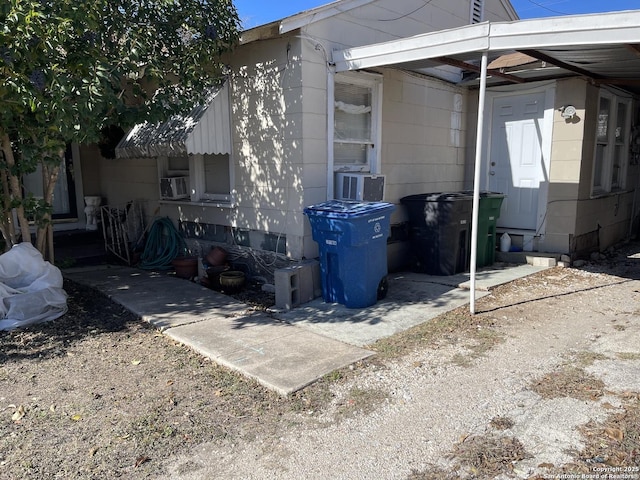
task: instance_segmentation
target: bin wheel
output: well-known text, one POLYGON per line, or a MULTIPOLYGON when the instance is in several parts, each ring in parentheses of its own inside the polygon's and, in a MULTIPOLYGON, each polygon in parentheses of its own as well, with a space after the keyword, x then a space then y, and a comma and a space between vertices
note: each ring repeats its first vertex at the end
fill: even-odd
POLYGON ((388 290, 388 282, 386 277, 383 277, 379 283, 377 291, 377 299, 380 300, 384 299, 386 297, 388 290))

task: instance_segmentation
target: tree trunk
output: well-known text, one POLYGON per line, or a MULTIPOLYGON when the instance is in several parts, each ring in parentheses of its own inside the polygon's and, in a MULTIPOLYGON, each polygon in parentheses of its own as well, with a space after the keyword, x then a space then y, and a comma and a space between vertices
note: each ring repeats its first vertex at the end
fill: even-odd
POLYGON ((0 129, 0 137, 2 149, 5 155, 5 159, 7 166, 7 174, 9 190, 7 193, 13 200, 19 200, 21 204, 15 207, 23 243, 27 242, 31 243, 31 236, 28 222, 25 215, 24 207, 22 203, 23 198, 20 178, 11 172, 15 166, 15 160, 11 145, 11 141, 7 133, 0 129))
MULTIPOLYGON (((43 219, 43 224, 38 226, 36 238, 37 240, 36 247, 43 255, 43 257, 49 256, 48 260, 52 263, 54 262, 52 232, 51 217, 51 213, 46 213, 43 219)), ((59 175, 61 162, 64 161, 64 151, 60 150, 57 155, 60 159, 60 163, 54 166, 50 166, 44 163, 42 164, 43 182, 43 195, 45 203, 52 205, 54 189, 59 175)))
POLYGON ((1 226, 0 229, 5 241, 5 251, 8 251, 12 246, 16 244, 16 236, 15 227, 11 202, 11 198, 8 178, 7 177, 7 171, 4 169, 0 169, 0 181, 2 188, 2 192, 4 193, 2 201, 2 218, 0 221, 1 226))

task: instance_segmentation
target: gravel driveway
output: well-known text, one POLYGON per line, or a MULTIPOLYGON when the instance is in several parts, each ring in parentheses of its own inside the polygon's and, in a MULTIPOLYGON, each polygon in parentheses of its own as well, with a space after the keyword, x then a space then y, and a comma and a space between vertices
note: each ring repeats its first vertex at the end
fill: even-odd
POLYGON ((581 268, 554 268, 495 289, 477 303, 478 315, 471 317, 464 307, 370 346, 379 353, 374 358, 333 374, 286 399, 208 361, 152 330, 96 292, 68 283, 70 312, 58 321, 20 331, 0 334, 0 478, 255 479, 360 479, 567 478, 598 474, 602 478, 640 478, 640 243, 631 243, 581 268))
MULTIPOLYGON (((169 460, 169 478, 315 479, 496 478, 560 478, 560 474, 598 475, 602 478, 640 478, 640 435, 638 421, 640 382, 640 257, 637 243, 580 270, 555 268, 497 289, 490 298, 482 299, 475 332, 441 331, 441 336, 420 342, 396 358, 363 366, 356 375, 333 387, 331 404, 320 411, 307 410, 299 424, 277 435, 226 446, 204 443, 180 458, 169 460), (337 421, 335 416, 351 404, 362 405, 337 421)), ((419 329, 394 340, 401 345, 420 333, 419 329)))

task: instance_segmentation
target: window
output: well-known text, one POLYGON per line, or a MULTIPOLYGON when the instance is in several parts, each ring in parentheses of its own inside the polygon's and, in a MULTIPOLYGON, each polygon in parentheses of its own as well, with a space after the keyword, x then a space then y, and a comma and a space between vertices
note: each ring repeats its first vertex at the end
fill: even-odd
POLYGON ((334 120, 333 143, 333 159, 334 171, 353 171, 370 172, 377 169, 378 142, 379 132, 378 116, 379 94, 381 87, 379 79, 368 75, 337 75, 334 87, 334 120))
POLYGON ((213 155, 208 154, 200 156, 202 161, 196 161, 197 168, 196 180, 200 180, 196 188, 200 200, 211 200, 231 202, 230 171, 229 155, 225 154, 213 155))
POLYGON ((630 123, 630 99, 616 96, 610 92, 602 90, 600 95, 595 138, 596 140, 594 158, 592 189, 594 195, 606 193, 624 188, 624 184, 629 147, 630 123))
POLYGON ((200 202, 232 203, 232 189, 233 181, 232 176, 233 170, 229 154, 215 154, 193 155, 186 155, 160 158, 159 171, 161 177, 189 177, 189 197, 180 199, 183 201, 200 202))

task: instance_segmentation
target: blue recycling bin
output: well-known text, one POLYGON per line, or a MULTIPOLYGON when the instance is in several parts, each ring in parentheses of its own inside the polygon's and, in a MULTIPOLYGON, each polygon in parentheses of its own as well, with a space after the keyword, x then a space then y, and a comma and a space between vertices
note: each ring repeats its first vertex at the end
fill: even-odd
POLYGON ((395 208, 393 204, 382 202, 358 202, 334 200, 306 207, 303 212, 308 216, 312 229, 312 236, 319 246, 319 250, 323 298, 325 302, 342 304, 349 308, 363 308, 373 305, 387 293, 387 239, 390 233, 390 216, 395 208))

